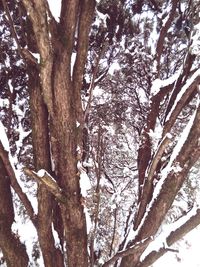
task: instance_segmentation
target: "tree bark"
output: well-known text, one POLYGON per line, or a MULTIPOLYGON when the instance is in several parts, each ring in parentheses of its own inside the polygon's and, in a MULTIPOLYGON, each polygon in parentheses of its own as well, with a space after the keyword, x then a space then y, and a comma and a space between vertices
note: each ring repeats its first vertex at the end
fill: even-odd
MULTIPOLYGON (((39 77, 38 70, 33 66, 29 71, 30 100, 31 111, 32 125, 32 135, 34 155, 35 168, 36 170, 43 169, 48 170, 46 171, 51 172, 51 163, 49 141, 48 118, 48 113, 42 97, 39 77)), ((46 189, 44 185, 39 184, 37 193, 38 199, 38 214, 37 229, 39 241, 43 256, 45 265, 50 267, 56 266, 63 267, 64 265, 63 256, 60 250, 54 246, 54 242, 55 243, 52 232, 52 222, 53 198, 52 194, 46 189)))
MULTIPOLYGON (((200 107, 198 107, 195 118, 186 142, 183 145, 178 155, 174 161, 171 170, 167 176, 163 183, 160 191, 157 198, 153 199, 150 205, 150 210, 146 214, 144 221, 139 229, 136 237, 134 241, 129 242, 128 246, 134 245, 136 241, 137 242, 145 239, 155 235, 163 220, 167 212, 173 203, 174 199, 182 185, 188 173, 191 168, 200 157, 200 148, 199 144, 200 128, 199 129, 200 121, 200 107), (180 171, 174 171, 173 167, 177 166, 177 163, 180 167, 180 171)), ((139 257, 135 257, 135 255, 130 255, 123 258, 120 267, 126 267, 135 266, 139 261, 139 257)))
MULTIPOLYGON (((200 224, 200 212, 199 208, 196 212, 189 220, 174 231, 172 231, 166 239, 166 244, 169 246, 173 245, 175 242, 179 240, 196 227, 200 224)), ((145 257, 143 261, 140 263, 138 263, 136 267, 147 267, 152 265, 152 264, 166 253, 170 250, 169 249, 164 247, 162 247, 157 251, 153 251, 145 257)))
POLYGON ((14 221, 14 212, 12 196, 10 184, 10 179, 7 173, 3 162, 0 157, 0 245, 8 267, 28 267, 29 259, 26 250, 25 245, 21 243, 18 236, 13 233, 11 228, 14 221))
MULTIPOLYGON (((52 31, 47 22, 46 13, 43 12, 47 4, 46 0, 38 1, 33 5, 28 1, 24 0, 23 3, 30 15, 41 59, 40 74, 40 81, 31 92, 31 104, 33 128, 33 142, 35 158, 35 165, 36 169, 44 168, 51 174, 51 168, 50 164, 52 157, 55 162, 55 170, 58 184, 65 191, 67 198, 67 202, 60 205, 62 220, 64 227, 64 236, 67 255, 68 266, 88 267, 87 239, 86 222, 82 204, 77 166, 77 162, 81 159, 82 151, 82 132, 84 120, 80 93, 87 54, 89 32, 95 5, 95 1, 91 0, 77 1, 62 1, 60 24, 52 31), (75 34, 77 30, 77 47, 76 60, 73 68, 71 60, 72 54, 76 41, 75 34), (77 121, 81 125, 77 128, 77 121), (40 83, 41 88, 37 88, 40 83), (50 145, 52 149, 50 152, 50 145)), ((45 261, 46 266, 58 266, 53 260, 52 256, 54 248, 51 230, 52 214, 52 197, 43 186, 39 186, 38 193, 38 201, 39 205, 38 214, 38 231, 40 243, 45 261)), ((34 75, 32 75, 31 79, 34 84, 34 75)), ((39 73, 35 74, 39 78, 39 73)))

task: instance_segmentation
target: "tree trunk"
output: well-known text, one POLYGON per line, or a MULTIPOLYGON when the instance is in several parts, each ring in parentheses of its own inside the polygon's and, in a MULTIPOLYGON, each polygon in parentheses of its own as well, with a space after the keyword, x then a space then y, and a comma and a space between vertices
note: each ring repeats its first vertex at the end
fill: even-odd
POLYGON ((29 261, 25 246, 20 241, 18 236, 13 233, 11 228, 14 221, 14 213, 10 183, 10 180, 8 176, 3 162, 0 157, 0 245, 8 267, 27 267, 29 261))
POLYGON ((54 79, 53 84, 55 94, 54 103, 54 116, 52 119, 52 128, 51 130, 57 145, 57 155, 54 154, 53 157, 56 161, 58 182, 60 186, 64 191, 67 197, 67 203, 60 205, 61 208, 62 218, 64 225, 64 237, 66 241, 67 255, 68 267, 77 266, 84 267, 88 266, 87 239, 86 225, 85 216, 83 211, 83 207, 81 203, 81 198, 79 180, 79 174, 77 169, 78 153, 78 145, 81 149, 80 136, 80 130, 77 126, 76 121, 77 121, 76 114, 74 95, 72 82, 65 77, 69 77, 66 73, 65 60, 63 61, 59 57, 55 63, 54 67, 55 71, 53 75, 54 79))
MULTIPOLYGON (((34 154, 34 162, 36 170, 44 169, 51 173, 51 164, 49 142, 48 117, 48 113, 42 97, 40 84, 39 77, 37 69, 33 67, 29 71, 30 100, 32 123, 32 135, 34 154)), ((41 248, 44 260, 45 266, 54 267, 54 266, 63 267, 64 265, 63 260, 63 256, 61 252, 58 248, 55 248, 53 235, 52 232, 52 214, 53 204, 54 200, 51 194, 43 185, 39 185, 37 195, 38 193, 38 213, 37 228, 40 246, 41 248)))

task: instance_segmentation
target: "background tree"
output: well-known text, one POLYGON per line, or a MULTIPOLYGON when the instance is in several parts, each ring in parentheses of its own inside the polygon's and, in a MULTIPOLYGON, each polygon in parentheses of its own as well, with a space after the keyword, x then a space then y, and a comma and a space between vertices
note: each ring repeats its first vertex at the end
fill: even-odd
POLYGON ((199 140, 200 136, 199 89, 200 74, 199 70, 200 32, 198 1, 100 1, 96 4, 94 0, 74 1, 62 1, 59 22, 54 18, 46 0, 18 1, 9 1, 1 0, 1 90, 0 197, 0 247, 7 266, 38 266, 38 259, 43 259, 44 266, 138 266, 148 266, 170 249, 171 245, 200 223, 200 210, 195 204, 195 194, 194 187, 198 187, 198 182, 191 186, 194 171, 199 161, 200 151, 199 140), (32 244, 32 253, 28 253, 26 248, 13 226, 18 216, 31 221, 36 231, 37 240, 32 244), (162 233, 161 226, 169 222, 173 230, 164 236, 159 250, 151 252, 151 246, 162 233), (185 199, 186 206, 180 205, 182 195, 185 199), (147 247, 149 252, 143 253, 147 247))

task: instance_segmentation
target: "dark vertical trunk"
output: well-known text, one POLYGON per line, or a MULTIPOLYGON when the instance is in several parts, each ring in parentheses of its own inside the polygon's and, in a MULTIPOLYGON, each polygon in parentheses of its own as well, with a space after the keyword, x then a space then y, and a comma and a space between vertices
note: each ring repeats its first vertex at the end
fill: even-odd
POLYGON ((71 267, 77 266, 82 267, 88 267, 87 239, 86 222, 82 204, 81 203, 81 197, 79 181, 80 177, 77 169, 78 155, 78 147, 81 146, 80 140, 81 134, 81 130, 77 128, 76 121, 77 121, 76 114, 75 104, 73 96, 73 88, 71 80, 70 80, 68 71, 65 67, 65 61, 57 60, 55 63, 54 82, 53 83, 55 95, 54 98, 54 110, 53 127, 52 131, 55 136, 56 140, 58 155, 53 155, 57 162, 56 161, 58 182, 67 195, 68 200, 66 204, 62 204, 61 207, 62 217, 64 225, 64 233, 66 242, 68 266, 71 267))
POLYGON ((10 180, 5 169, 3 162, 0 157, 0 248, 1 248, 8 267, 27 267, 29 261, 25 246, 21 243, 18 236, 13 233, 11 228, 14 221, 14 212, 13 208, 12 195, 10 185, 10 180))
MULTIPOLYGON (((38 73, 36 69, 32 68, 29 73, 30 89, 30 103, 31 107, 32 127, 32 135, 34 154, 35 170, 44 169, 51 173, 51 167, 50 150, 49 141, 48 118, 48 113, 45 105, 43 101, 40 85, 39 77, 38 73)), ((64 266, 63 260, 63 256, 60 250, 54 246, 54 242, 55 243, 52 232, 52 214, 53 202, 54 200, 52 196, 43 185, 39 185, 37 195, 38 193, 38 227, 37 231, 38 233, 39 241, 43 256, 44 260, 45 266, 53 267, 57 266, 60 267, 64 266)))

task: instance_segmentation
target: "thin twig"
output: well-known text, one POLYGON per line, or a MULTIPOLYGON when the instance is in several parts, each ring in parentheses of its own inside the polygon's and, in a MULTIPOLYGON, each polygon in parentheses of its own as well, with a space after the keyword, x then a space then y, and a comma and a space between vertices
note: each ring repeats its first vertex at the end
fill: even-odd
POLYGON ((114 211, 114 223, 113 228, 112 241, 111 242, 109 255, 111 258, 112 254, 112 253, 114 245, 115 238, 116 234, 117 220, 117 215, 118 207, 116 207, 114 211))

